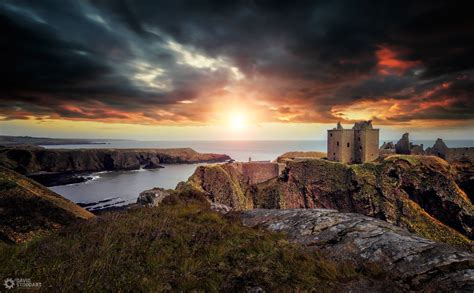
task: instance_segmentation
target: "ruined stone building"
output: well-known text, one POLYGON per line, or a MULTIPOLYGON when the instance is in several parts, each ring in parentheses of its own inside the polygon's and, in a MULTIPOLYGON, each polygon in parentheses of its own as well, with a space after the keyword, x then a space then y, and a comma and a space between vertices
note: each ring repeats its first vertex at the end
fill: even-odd
POLYGON ((372 161, 378 158, 379 154, 379 129, 374 129, 370 120, 355 123, 352 129, 344 129, 340 123, 338 123, 336 128, 328 131, 328 135, 327 156, 329 160, 347 163, 360 163, 372 161))

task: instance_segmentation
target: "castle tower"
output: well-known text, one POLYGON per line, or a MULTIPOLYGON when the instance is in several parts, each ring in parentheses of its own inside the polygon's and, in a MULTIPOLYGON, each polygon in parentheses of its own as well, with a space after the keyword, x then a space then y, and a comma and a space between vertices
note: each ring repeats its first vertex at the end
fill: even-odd
POLYGON ((338 123, 336 128, 328 131, 328 135, 327 156, 329 160, 347 163, 361 163, 376 160, 379 155, 379 129, 373 129, 371 121, 363 121, 355 123, 352 129, 344 129, 340 123, 338 123))

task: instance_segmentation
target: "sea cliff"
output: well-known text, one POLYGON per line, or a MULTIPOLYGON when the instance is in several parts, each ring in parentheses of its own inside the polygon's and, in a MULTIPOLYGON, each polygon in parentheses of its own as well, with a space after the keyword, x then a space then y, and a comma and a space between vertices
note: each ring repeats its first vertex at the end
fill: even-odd
POLYGON ((162 149, 46 149, 38 147, 4 147, 0 149, 0 165, 30 177, 46 185, 63 181, 70 182, 70 179, 64 180, 64 176, 84 172, 112 171, 121 170, 134 170, 142 168, 159 168, 163 164, 182 164, 208 162, 223 162, 231 158, 223 154, 213 154, 199 153, 190 148, 162 149))
POLYGON ((296 208, 318 208, 335 209, 342 212, 354 212, 381 219, 433 240, 469 246, 474 235, 474 208, 467 195, 456 183, 457 175, 455 168, 438 157, 397 155, 386 158, 382 162, 350 165, 319 159, 312 159, 288 162, 285 169, 280 176, 257 184, 251 184, 240 174, 226 164, 200 167, 188 181, 179 185, 177 189, 194 188, 202 192, 212 201, 222 203, 238 210, 257 208, 279 209, 296 208))

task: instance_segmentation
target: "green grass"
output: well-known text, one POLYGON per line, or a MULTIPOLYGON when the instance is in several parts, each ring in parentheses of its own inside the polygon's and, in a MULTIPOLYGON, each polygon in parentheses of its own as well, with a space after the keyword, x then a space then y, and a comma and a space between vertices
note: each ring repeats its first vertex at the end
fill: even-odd
POLYGON ((159 208, 138 208, 123 212, 108 213, 91 220, 71 226, 55 234, 20 245, 0 245, 0 280, 9 277, 30 279, 35 282, 42 282, 44 290, 77 291, 161 291, 165 290, 180 291, 244 291, 248 288, 260 287, 268 291, 303 290, 315 289, 319 291, 338 291, 341 285, 364 277, 348 264, 337 264, 315 253, 288 243, 283 235, 247 228, 231 217, 225 218, 209 209, 208 205, 195 200, 184 201, 173 195, 159 208))

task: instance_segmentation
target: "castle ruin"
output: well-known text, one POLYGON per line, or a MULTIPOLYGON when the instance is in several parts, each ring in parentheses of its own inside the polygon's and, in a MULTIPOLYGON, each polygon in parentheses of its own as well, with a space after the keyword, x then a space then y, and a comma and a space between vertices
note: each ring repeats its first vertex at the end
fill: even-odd
POLYGON ((327 156, 329 160, 345 163, 360 163, 369 162, 377 159, 379 155, 379 129, 374 129, 370 120, 355 123, 352 129, 344 129, 340 123, 338 123, 336 128, 328 131, 327 156))

